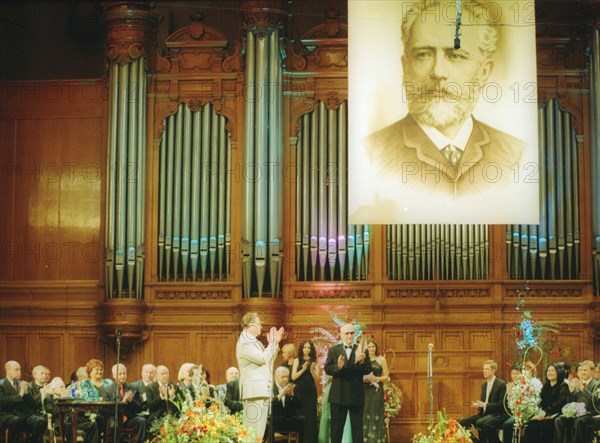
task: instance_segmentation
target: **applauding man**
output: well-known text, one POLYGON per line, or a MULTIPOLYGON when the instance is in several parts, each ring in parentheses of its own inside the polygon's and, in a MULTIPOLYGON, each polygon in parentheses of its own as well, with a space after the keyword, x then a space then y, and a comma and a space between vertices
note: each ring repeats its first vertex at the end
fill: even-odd
POLYGON ((346 419, 349 411, 352 434, 352 442, 357 443, 363 443, 363 419, 364 399, 363 376, 372 373, 371 361, 365 351, 365 346, 355 343, 355 329, 353 325, 348 323, 341 326, 340 333, 343 343, 329 348, 325 368, 325 372, 332 377, 332 383, 330 388, 329 397, 331 416, 331 443, 341 443, 346 419))
POLYGON ((260 440, 264 436, 269 410, 269 401, 273 387, 272 382, 272 376, 273 364, 279 348, 279 343, 283 336, 284 329, 272 327, 267 337, 269 343, 266 349, 258 339, 262 331, 261 321, 257 313, 249 312, 244 315, 241 322, 242 330, 236 348, 236 352, 240 374, 240 391, 243 404, 243 422, 244 426, 255 429, 257 435, 260 440))

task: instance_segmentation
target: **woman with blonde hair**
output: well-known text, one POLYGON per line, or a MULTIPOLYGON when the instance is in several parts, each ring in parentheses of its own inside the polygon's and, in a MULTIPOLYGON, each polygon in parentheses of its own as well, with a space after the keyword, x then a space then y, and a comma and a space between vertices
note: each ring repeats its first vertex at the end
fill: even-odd
POLYGON ((297 355, 296 349, 293 343, 289 343, 284 345, 281 349, 282 353, 282 358, 283 360, 281 366, 287 367, 290 371, 290 375, 292 372, 293 364, 295 359, 297 355))

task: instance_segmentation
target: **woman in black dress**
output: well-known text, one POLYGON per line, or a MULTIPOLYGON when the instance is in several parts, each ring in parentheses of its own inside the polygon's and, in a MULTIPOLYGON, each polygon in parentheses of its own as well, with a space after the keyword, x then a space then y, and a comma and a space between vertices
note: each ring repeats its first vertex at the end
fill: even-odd
POLYGON ((523 443, 545 443, 553 441, 554 427, 554 419, 556 415, 560 414, 563 406, 568 402, 569 388, 565 381, 565 373, 562 367, 554 364, 549 364, 546 370, 546 381, 542 388, 540 395, 541 399, 540 412, 527 425, 524 436, 522 440, 523 443))
POLYGON ((294 360, 292 370, 292 381, 296 384, 295 392, 302 406, 302 414, 305 418, 305 426, 304 441, 309 442, 316 442, 318 433, 317 428, 317 386, 320 381, 320 369, 314 344, 309 339, 301 343, 299 347, 299 356, 294 360))

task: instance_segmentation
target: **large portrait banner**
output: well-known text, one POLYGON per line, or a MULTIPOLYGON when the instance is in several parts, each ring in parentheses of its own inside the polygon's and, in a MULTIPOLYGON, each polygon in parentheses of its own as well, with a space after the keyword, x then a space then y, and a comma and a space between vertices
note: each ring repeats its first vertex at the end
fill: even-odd
POLYGON ((362 224, 431 223, 486 224, 539 224, 539 190, 537 81, 534 1, 511 0, 489 1, 464 0, 460 1, 399 1, 349 0, 349 223, 362 224))

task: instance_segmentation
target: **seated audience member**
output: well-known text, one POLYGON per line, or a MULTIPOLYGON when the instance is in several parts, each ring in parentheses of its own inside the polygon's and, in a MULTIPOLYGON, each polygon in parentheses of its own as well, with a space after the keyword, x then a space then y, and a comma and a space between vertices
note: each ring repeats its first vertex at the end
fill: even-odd
POLYGON ((202 365, 194 365, 190 370, 190 384, 187 386, 194 398, 209 397, 214 397, 215 395, 214 386, 210 385, 207 380, 206 373, 204 370, 202 365))
POLYGON ((148 363, 143 365, 141 372, 141 379, 138 380, 130 384, 137 392, 141 401, 142 405, 142 409, 139 414, 146 418, 147 418, 149 414, 147 403, 147 388, 150 384, 154 382, 156 377, 156 366, 152 364, 148 363))
POLYGON ((272 403, 272 420, 274 432, 285 431, 296 431, 299 435, 299 442, 303 442, 303 437, 305 425, 305 418, 300 413, 302 406, 299 400, 295 395, 295 385, 289 382, 290 370, 284 366, 280 366, 275 371, 275 384, 273 388, 272 403))
POLYGON ((239 378, 234 379, 227 383, 226 388, 226 392, 224 402, 225 406, 229 409, 231 413, 242 412, 243 410, 243 401, 240 400, 240 395, 239 378))
POLYGON ((569 394, 569 388, 565 381, 564 369, 551 364, 546 369, 546 381, 541 390, 540 396, 541 398, 540 411, 530 420, 525 429, 525 433, 522 439, 522 443, 549 443, 553 441, 554 427, 554 420, 561 412, 563 406, 568 402, 569 394))
POLYGON ((566 440, 567 443, 581 443, 586 441, 586 434, 588 425, 592 424, 592 416, 590 415, 594 410, 592 402, 592 396, 598 381, 592 378, 594 367, 594 362, 587 360, 580 363, 577 367, 577 378, 573 378, 570 382, 569 387, 570 393, 569 398, 569 402, 579 402, 584 403, 586 410, 588 414, 576 418, 572 420, 562 416, 556 418, 554 422, 554 443, 562 443, 566 440), (575 428, 571 433, 570 427, 575 428))
POLYGON ((86 366, 80 366, 75 372, 71 374, 71 384, 66 388, 71 392, 75 389, 75 397, 81 397, 81 383, 86 380, 89 380, 89 375, 86 366))
MULTIPOLYGON (((67 390, 63 381, 60 377, 55 377, 51 382, 42 389, 42 402, 44 411, 52 416, 53 423, 57 426, 59 417, 55 409, 55 399, 61 397, 65 397, 69 396, 69 390, 67 390)), ((98 427, 95 421, 85 420, 78 420, 77 429, 83 432, 85 443, 99 443, 99 436, 98 427)), ((71 442, 71 423, 69 417, 65 417, 65 421, 62 426, 63 435, 71 442)))
POLYGON ((215 390, 216 388, 216 393, 217 397, 222 401, 224 400, 226 393, 227 383, 235 379, 239 379, 239 370, 235 367, 231 367, 226 370, 225 374, 226 382, 223 384, 216 385, 215 390))
POLYGON ((19 363, 15 361, 8 361, 5 365, 6 377, 0 380, 0 429, 9 429, 9 439, 7 443, 13 443, 17 442, 20 431, 28 431, 31 435, 30 443, 41 443, 46 426, 46 419, 40 414, 35 413, 36 404, 33 398, 29 392, 29 388, 27 382, 21 381, 21 368, 19 363))
POLYGON ((151 427, 154 421, 160 418, 166 414, 173 414, 177 411, 172 401, 178 397, 180 392, 179 387, 169 381, 169 370, 166 366, 158 365, 156 373, 156 381, 147 386, 146 395, 147 393, 147 403, 149 414, 147 421, 148 426, 151 427))
POLYGON ((122 364, 112 366, 112 372, 115 389, 110 391, 109 400, 113 401, 117 394, 119 400, 125 403, 123 407, 123 418, 124 416, 123 428, 129 428, 134 430, 138 442, 144 442, 146 437, 146 419, 138 414, 142 411, 142 404, 137 390, 131 384, 127 383, 127 368, 122 364))
POLYGON ((499 443, 498 430, 508 417, 505 411, 504 404, 504 399, 506 391, 506 385, 504 381, 495 375, 497 368, 497 363, 492 360, 486 360, 483 365, 483 375, 486 381, 482 384, 480 400, 472 402, 472 406, 478 410, 477 414, 471 416, 460 420, 460 424, 467 428, 474 426, 479 430, 480 442, 493 443, 499 443))
MULTIPOLYGON (((502 425, 503 434, 502 443, 512 443, 513 439, 513 434, 514 428, 515 418, 511 416, 505 420, 505 421, 502 425)), ((514 363, 511 367, 511 381, 506 384, 506 388, 507 396, 510 395, 513 388, 519 380, 522 374, 522 370, 520 369, 520 365, 514 363)), ((508 408, 508 403, 505 403, 505 408, 510 412, 511 412, 508 408)))
POLYGON ((187 389, 191 382, 190 369, 196 365, 193 363, 183 363, 180 367, 178 374, 178 386, 180 390, 187 389))
POLYGON ((41 391, 43 387, 47 385, 50 380, 50 370, 46 367, 42 365, 36 365, 32 370, 32 374, 33 380, 30 382, 28 387, 30 395, 31 395, 35 402, 35 407, 34 412, 41 415, 43 407, 41 395, 41 391))
POLYGON ((104 372, 104 365, 100 360, 92 359, 86 363, 86 369, 89 379, 85 380, 80 383, 81 395, 84 400, 89 401, 101 401, 107 399, 109 395, 109 389, 113 383, 110 379, 103 378, 104 372))

